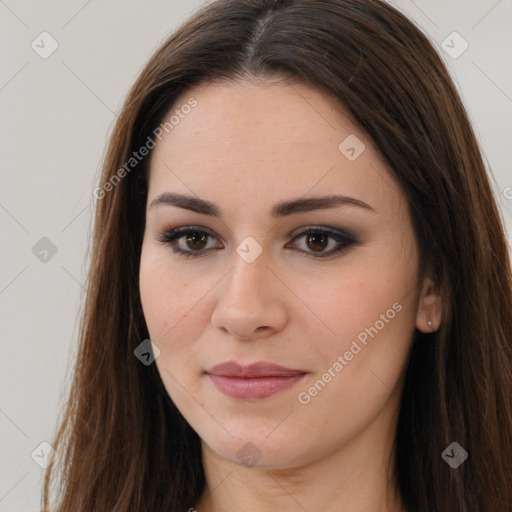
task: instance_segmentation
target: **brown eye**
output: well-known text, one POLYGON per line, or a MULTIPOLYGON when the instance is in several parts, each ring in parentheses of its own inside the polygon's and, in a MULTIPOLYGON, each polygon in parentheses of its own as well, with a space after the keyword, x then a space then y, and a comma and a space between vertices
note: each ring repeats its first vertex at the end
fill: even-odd
POLYGON ((208 232, 202 229, 191 227, 184 227, 170 230, 159 234, 158 241, 170 246, 172 251, 177 254, 188 257, 197 257, 205 255, 210 249, 216 247, 207 247, 209 239, 214 239, 215 237, 208 232))
POLYGON ((195 232, 190 232, 191 234, 184 236, 185 243, 188 248, 195 250, 203 250, 206 245, 208 240, 209 234, 202 232, 195 232))
POLYGON ((308 235, 306 239, 306 244, 307 243, 309 248, 316 252, 324 250, 328 245, 328 241, 329 237, 322 233, 313 233, 308 235))
MULTIPOLYGON (((300 245, 296 243, 297 240, 304 239, 304 248, 299 248, 300 253, 318 258, 330 256, 344 251, 357 242, 354 236, 344 232, 317 228, 313 229, 310 229, 301 233, 294 238, 291 247, 295 249, 300 245)), ((190 257, 200 257, 205 256, 213 249, 221 249, 222 245, 212 246, 208 247, 209 239, 217 239, 212 234, 198 227, 189 226, 169 230, 159 234, 158 241, 171 247, 172 252, 181 256, 190 257)))
MULTIPOLYGON (((301 233, 294 238, 294 242, 303 238, 305 248, 300 251, 315 257, 327 257, 344 251, 357 242, 354 236, 347 233, 322 229, 310 229, 301 233)), ((301 245, 293 243, 293 246, 301 245)))

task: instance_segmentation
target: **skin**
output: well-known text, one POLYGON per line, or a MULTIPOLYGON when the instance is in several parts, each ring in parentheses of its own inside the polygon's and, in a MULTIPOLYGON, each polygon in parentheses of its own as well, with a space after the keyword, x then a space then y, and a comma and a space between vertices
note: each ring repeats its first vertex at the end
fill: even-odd
POLYGON ((171 109, 176 110, 192 96, 199 102, 156 146, 151 155, 146 223, 140 270, 141 300, 151 339, 161 352, 155 363, 170 397, 201 439, 207 486, 195 509, 199 511, 401 511, 392 476, 392 451, 403 373, 415 328, 427 332, 438 329, 441 319, 441 300, 429 278, 419 279, 418 252, 405 198, 370 140, 332 99, 305 85, 253 80, 203 84, 184 93, 171 109), (309 372, 296 386, 256 402, 232 398, 220 393, 203 371, 229 359, 245 364, 264 360, 309 372), (366 328, 374 325, 395 303, 402 307, 360 350, 307 404, 297 399, 318 381, 366 328), (285 200, 334 194, 346 195, 368 204, 372 209, 348 205, 273 218, 272 205, 285 200), (186 193, 215 203, 223 214, 218 218, 166 204, 149 205, 164 192, 186 193), (180 226, 200 226, 211 234, 202 244, 182 238, 176 243, 182 250, 203 252, 203 256, 189 258, 173 253, 170 245, 159 241, 160 233, 180 226), (315 226, 353 232, 358 240, 339 254, 319 258, 340 245, 333 238, 308 242, 308 229, 315 226), (366 145, 364 151, 352 162, 337 147, 351 133, 366 145), (248 237, 257 240, 263 252, 250 264, 235 249, 248 237), (257 449, 253 462, 245 465, 237 454, 249 441, 257 449))

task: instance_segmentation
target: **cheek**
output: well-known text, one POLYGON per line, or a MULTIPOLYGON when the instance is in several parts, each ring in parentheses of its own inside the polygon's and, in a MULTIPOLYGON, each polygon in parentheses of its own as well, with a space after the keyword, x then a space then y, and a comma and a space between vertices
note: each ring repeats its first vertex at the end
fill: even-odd
MULTIPOLYGON (((414 265, 408 265, 403 258, 387 257, 383 251, 381 260, 366 264, 361 258, 355 266, 346 265, 351 271, 343 272, 336 279, 323 284, 314 295, 310 292, 310 303, 325 324, 323 341, 315 344, 314 358, 316 371, 300 390, 303 394, 299 398, 299 402, 321 415, 323 408, 329 408, 331 403, 338 403, 343 410, 354 412, 353 418, 354 426, 364 416, 376 412, 395 387, 405 366, 414 331, 415 309, 414 278, 414 265)), ((332 416, 341 419, 334 411, 332 416)), ((309 349, 313 354, 313 345, 309 349)))
POLYGON ((206 310, 206 299, 208 292, 216 284, 203 277, 189 275, 171 264, 168 256, 151 247, 147 248, 143 247, 139 278, 141 301, 144 315, 151 340, 160 348, 163 357, 159 359, 175 366, 193 357, 197 345, 196 341, 201 339, 202 333, 210 318, 206 310))
POLYGON ((322 432, 318 443, 327 453, 332 447, 332 441, 346 442, 366 425, 372 422, 390 400, 398 401, 398 384, 405 365, 414 330, 414 303, 403 286, 387 286, 375 276, 375 280, 369 279, 360 280, 355 277, 343 281, 344 291, 332 292, 330 300, 324 299, 324 320, 335 333, 329 332, 324 342, 317 345, 315 372, 297 390, 296 400, 297 418, 304 418, 312 432, 322 432))
POLYGON ((188 283, 183 281, 171 274, 164 258, 152 248, 143 246, 139 278, 141 301, 146 322, 152 340, 160 346, 165 341, 176 328, 187 313, 188 303, 187 297, 188 283))
POLYGON ((309 283, 306 304, 317 314, 317 324, 321 319, 325 336, 324 342, 315 344, 317 349, 324 354, 342 353, 350 348, 352 341, 358 339, 362 343, 378 335, 382 338, 388 335, 393 338, 408 339, 414 322, 414 294, 410 293, 412 284, 404 278, 404 270, 400 271, 394 264, 382 263, 371 267, 349 268, 349 271, 339 273, 336 278, 327 280, 316 288, 309 283))

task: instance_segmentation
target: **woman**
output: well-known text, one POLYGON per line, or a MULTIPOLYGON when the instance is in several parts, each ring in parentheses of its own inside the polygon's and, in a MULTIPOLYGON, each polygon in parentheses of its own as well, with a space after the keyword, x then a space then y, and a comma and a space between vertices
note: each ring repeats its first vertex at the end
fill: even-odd
POLYGON ((129 93, 113 132, 96 196, 98 200, 87 301, 81 327, 81 345, 69 401, 54 446, 62 457, 46 474, 43 507, 48 508, 51 477, 58 466, 63 474, 56 511, 179 511, 282 510, 407 511, 508 511, 512 509, 512 350, 512 279, 504 230, 469 120, 447 71, 426 37, 396 9, 378 0, 221 0, 204 7, 164 43, 150 60, 129 93))

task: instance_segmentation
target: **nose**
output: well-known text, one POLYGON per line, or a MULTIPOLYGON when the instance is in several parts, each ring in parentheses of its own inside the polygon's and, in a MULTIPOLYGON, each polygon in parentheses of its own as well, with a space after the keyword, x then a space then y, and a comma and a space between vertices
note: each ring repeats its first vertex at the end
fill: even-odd
POLYGON ((211 319, 213 326, 238 339, 248 341, 267 337, 280 330, 286 325, 287 319, 285 300, 286 287, 268 266, 266 260, 262 254, 254 261, 250 263, 241 258, 238 254, 234 254, 234 263, 233 267, 226 277, 217 303, 212 314, 211 319))

